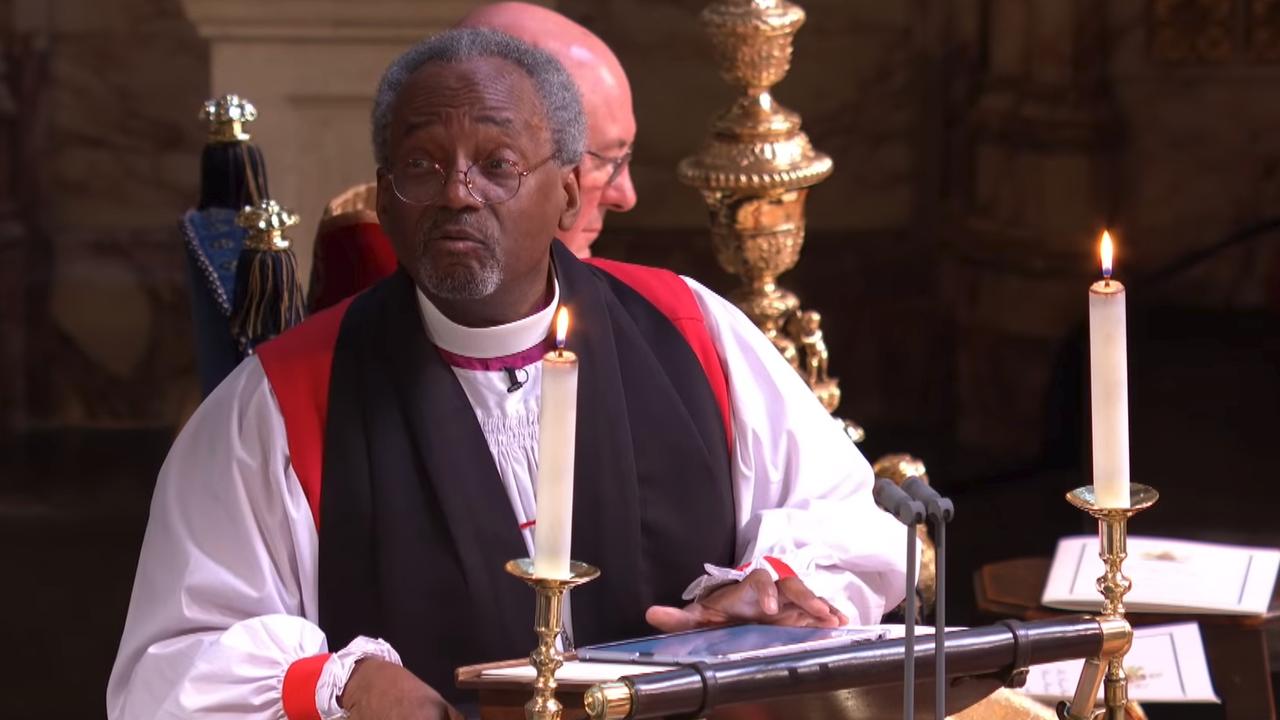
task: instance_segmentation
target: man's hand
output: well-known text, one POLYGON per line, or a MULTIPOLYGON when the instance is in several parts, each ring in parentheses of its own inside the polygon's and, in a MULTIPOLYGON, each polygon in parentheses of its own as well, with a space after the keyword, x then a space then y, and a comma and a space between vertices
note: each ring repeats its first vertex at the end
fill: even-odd
POLYGON ((700 600, 681 608, 665 606, 652 606, 646 612, 646 621, 662 632, 673 632, 737 622, 752 622, 768 624, 808 627, 837 627, 848 622, 848 618, 826 601, 816 596, 799 578, 791 577, 775 582, 766 570, 757 568, 739 582, 719 588, 700 600))
POLYGON ((353 720, 463 720, 463 716, 449 705, 436 691, 403 667, 377 658, 365 658, 356 663, 339 702, 353 720))

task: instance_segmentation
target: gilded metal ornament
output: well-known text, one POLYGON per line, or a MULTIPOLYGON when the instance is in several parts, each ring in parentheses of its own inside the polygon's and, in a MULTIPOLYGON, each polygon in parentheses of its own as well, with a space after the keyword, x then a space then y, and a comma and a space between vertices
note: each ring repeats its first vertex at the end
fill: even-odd
POLYGON ((635 701, 631 686, 624 681, 613 681, 594 685, 584 694, 584 708, 588 716, 593 719, 616 718, 624 718, 630 714, 635 701))
POLYGON ((247 99, 234 94, 229 94, 207 100, 199 115, 208 123, 209 142, 244 142, 249 140, 250 136, 245 130, 246 125, 256 120, 258 114, 254 105, 247 99))
POLYGON ((249 249, 265 251, 270 250, 287 250, 290 246, 290 240, 283 235, 286 229, 298 224, 299 216, 288 209, 281 206, 274 200, 267 199, 254 206, 246 206, 237 216, 236 223, 249 231, 244 244, 249 249))
POLYGON ((831 158, 815 150, 802 129, 799 115, 775 102, 770 91, 789 71, 793 37, 806 18, 803 9, 787 0, 719 0, 705 8, 700 17, 711 39, 722 77, 735 89, 739 98, 713 122, 711 135, 697 155, 683 159, 678 166, 679 180, 699 190, 709 207, 714 251, 721 266, 742 279, 742 286, 730 296, 805 379, 830 412, 841 402, 838 382, 827 374, 828 355, 817 312, 803 311, 795 294, 777 285, 777 276, 795 266, 803 244, 805 227, 804 201, 809 188, 826 178, 833 171, 831 158))

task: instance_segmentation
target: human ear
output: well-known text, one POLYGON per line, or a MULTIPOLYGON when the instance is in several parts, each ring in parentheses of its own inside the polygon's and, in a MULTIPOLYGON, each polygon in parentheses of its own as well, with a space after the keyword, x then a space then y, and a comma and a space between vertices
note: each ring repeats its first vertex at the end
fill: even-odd
POLYGON ((558 227, 564 233, 574 228, 581 206, 580 195, 580 168, 576 166, 563 171, 562 179, 562 189, 565 194, 565 204, 559 216, 558 227))
POLYGON ((380 225, 385 229, 389 227, 390 219, 390 208, 394 200, 394 190, 389 172, 380 166, 376 172, 376 206, 375 211, 380 225))

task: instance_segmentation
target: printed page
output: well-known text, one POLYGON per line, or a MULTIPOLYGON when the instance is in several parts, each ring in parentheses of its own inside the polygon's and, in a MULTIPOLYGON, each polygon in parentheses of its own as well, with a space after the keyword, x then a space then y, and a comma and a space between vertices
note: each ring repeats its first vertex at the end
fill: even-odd
MULTIPOLYGON (((1213 689, 1198 624, 1194 623, 1177 624, 1136 628, 1133 644, 1125 658, 1124 665, 1128 678, 1128 696, 1135 701, 1157 703, 1220 703, 1213 689)), ((1083 659, 1032 666, 1023 691, 1036 699, 1048 702, 1070 698, 1074 693, 1084 663, 1083 659)))
MULTIPOLYGON (((1130 536, 1127 543, 1128 555, 1122 567, 1124 574, 1132 580, 1133 587, 1124 600, 1127 610, 1137 612, 1188 612, 1253 615, 1264 614, 1270 602, 1280 562, 1280 550, 1138 536, 1130 536)), ((1096 535, 1060 539, 1042 598, 1043 605, 1075 610, 1099 610, 1103 599, 1096 588, 1096 579, 1104 573, 1104 565, 1098 555, 1099 544, 1096 535)))

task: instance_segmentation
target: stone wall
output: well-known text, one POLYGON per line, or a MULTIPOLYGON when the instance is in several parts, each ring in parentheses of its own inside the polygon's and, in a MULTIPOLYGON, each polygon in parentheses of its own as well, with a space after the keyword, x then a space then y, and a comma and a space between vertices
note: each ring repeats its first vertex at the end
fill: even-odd
POLYGON ((38 50, 25 69, 37 83, 20 109, 22 117, 36 120, 15 157, 26 237, 23 277, 28 308, 23 364, 26 370, 24 424, 28 426, 150 426, 172 424, 180 417, 192 372, 184 270, 175 221, 196 194, 196 177, 191 165, 203 139, 193 111, 208 92, 208 55, 175 0, 129 0, 112 4, 81 0, 18 1, 15 5, 11 47, 38 50))
MULTIPOLYGON (((1198 3, 1148 3, 1137 0, 1109 3, 1108 18, 1113 47, 1111 65, 1117 105, 1124 120, 1125 146, 1119 157, 1118 216, 1130 241, 1133 262, 1145 270, 1155 270, 1174 258, 1224 238, 1229 232, 1280 215, 1280 102, 1269 89, 1280 80, 1280 4, 1267 1, 1210 0, 1198 3)), ((1231 253, 1158 290, 1172 302, 1190 304, 1257 306, 1264 301, 1269 274, 1276 266, 1278 244, 1271 241, 1231 253)))
POLYGON ((955 436, 960 444, 1009 466, 1037 462, 1056 402, 1079 402, 1062 396, 1062 368, 1078 362, 1087 280, 1097 275, 1096 236, 1109 226, 1119 239, 1118 276, 1129 284, 1133 323, 1153 306, 1257 308, 1278 281, 1276 242, 1254 242, 1199 263, 1192 271, 1169 277, 1163 272, 1195 250, 1209 247, 1233 232, 1278 216, 1275 125, 1280 106, 1261 90, 1276 78, 1275 55, 1256 46, 1276 34, 1276 16, 1256 11, 1263 5, 1227 0, 1176 2, 1078 0, 1048 5, 1020 0, 996 0, 987 6, 981 68, 973 82, 973 97, 953 145, 944 252, 946 297, 956 314, 955 436))

